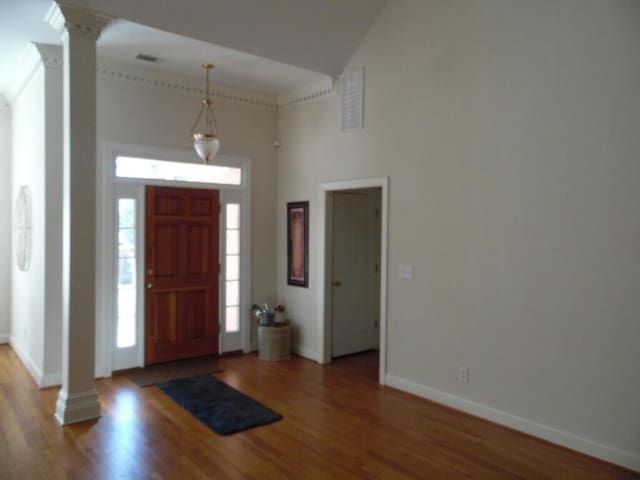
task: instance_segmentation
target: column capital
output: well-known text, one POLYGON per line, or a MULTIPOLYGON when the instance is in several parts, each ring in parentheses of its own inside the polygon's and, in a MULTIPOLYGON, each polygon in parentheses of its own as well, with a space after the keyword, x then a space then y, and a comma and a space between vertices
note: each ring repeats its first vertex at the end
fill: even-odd
POLYGON ((86 8, 68 3, 62 2, 53 2, 46 15, 44 20, 48 23, 62 35, 69 33, 74 33, 93 38, 97 40, 105 26, 113 19, 106 15, 98 13, 86 8))

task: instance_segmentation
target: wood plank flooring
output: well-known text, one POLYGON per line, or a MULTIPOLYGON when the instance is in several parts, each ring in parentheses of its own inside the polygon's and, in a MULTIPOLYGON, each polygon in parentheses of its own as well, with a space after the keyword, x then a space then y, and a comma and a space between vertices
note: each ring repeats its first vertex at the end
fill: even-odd
POLYGON ((122 375, 96 382, 103 408, 102 419, 62 428, 53 419, 57 389, 39 390, 9 345, 0 345, 0 478, 5 479, 282 479, 405 479, 633 479, 640 475, 433 403, 377 384, 377 355, 373 353, 344 358, 327 367, 299 358, 277 362, 260 361, 255 354, 220 359, 225 371, 215 376, 284 415, 283 421, 223 438, 208 429, 155 387, 139 388, 122 375))

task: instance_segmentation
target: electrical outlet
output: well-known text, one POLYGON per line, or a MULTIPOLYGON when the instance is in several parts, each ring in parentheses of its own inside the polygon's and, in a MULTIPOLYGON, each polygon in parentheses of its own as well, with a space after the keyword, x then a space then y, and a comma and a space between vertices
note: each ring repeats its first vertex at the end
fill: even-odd
POLYGON ((463 383, 469 383, 469 367, 464 366, 460 366, 459 369, 458 376, 458 380, 463 383))

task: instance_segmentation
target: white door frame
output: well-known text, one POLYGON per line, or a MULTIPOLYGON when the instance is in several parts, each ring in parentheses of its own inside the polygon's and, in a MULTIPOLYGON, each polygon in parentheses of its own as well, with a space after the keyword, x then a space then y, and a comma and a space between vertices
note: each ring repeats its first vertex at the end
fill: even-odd
POLYGON ((373 188, 381 188, 381 247, 380 270, 380 316, 379 367, 379 383, 384 385, 387 365, 386 349, 387 345, 387 292, 388 250, 388 198, 389 177, 383 177, 337 181, 322 183, 319 206, 319 215, 321 219, 319 240, 320 290, 319 312, 320 324, 320 342, 318 350, 320 354, 320 363, 331 363, 332 315, 332 289, 331 285, 332 273, 332 223, 333 209, 331 192, 345 190, 373 188))
MULTIPOLYGON (((239 202, 241 206, 241 247, 240 316, 241 346, 244 353, 251 352, 250 337, 250 320, 249 309, 241 306, 248 304, 251 293, 251 161, 248 157, 216 156, 221 164, 242 167, 242 184, 239 186, 172 181, 137 179, 116 179, 115 174, 115 159, 119 156, 127 156, 160 160, 192 162, 194 158, 194 152, 190 150, 181 150, 104 142, 102 146, 102 158, 98 165, 97 198, 97 233, 96 238, 97 250, 96 281, 97 285, 96 326, 96 376, 111 376, 113 369, 112 353, 115 334, 115 266, 116 257, 114 235, 116 225, 115 198, 115 183, 143 186, 148 185, 216 189, 221 191, 221 201, 239 202)), ((139 208, 144 208, 144 195, 141 193, 139 208)), ((222 246, 225 244, 221 241, 220 260, 224 267, 222 246)), ((141 223, 139 235, 144 235, 144 222, 141 223)), ((220 235, 224 234, 224 225, 220 224, 220 235)), ((138 339, 144 349, 144 340, 143 336, 138 339)), ((144 297, 142 303, 142 320, 144 317, 144 297)), ((224 279, 222 270, 220 282, 224 279)), ((220 354, 224 345, 220 344, 220 354)), ((221 329, 220 343, 223 336, 221 329)), ((145 259, 142 253, 140 260, 145 259)))

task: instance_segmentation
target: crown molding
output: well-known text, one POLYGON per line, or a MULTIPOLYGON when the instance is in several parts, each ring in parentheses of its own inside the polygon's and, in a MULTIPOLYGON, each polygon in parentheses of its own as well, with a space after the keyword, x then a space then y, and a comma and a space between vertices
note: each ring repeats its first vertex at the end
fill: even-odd
POLYGON ((315 82, 314 82, 304 87, 282 95, 278 95, 278 109, 284 109, 296 105, 312 102, 328 96, 335 96, 337 93, 336 83, 331 77, 327 77, 315 82))
POLYGON ((69 33, 76 34, 97 40, 105 26, 112 20, 112 17, 98 13, 87 8, 63 2, 55 2, 52 3, 43 20, 50 25, 63 36, 69 33))

